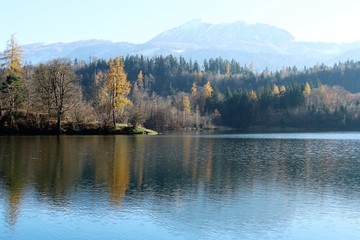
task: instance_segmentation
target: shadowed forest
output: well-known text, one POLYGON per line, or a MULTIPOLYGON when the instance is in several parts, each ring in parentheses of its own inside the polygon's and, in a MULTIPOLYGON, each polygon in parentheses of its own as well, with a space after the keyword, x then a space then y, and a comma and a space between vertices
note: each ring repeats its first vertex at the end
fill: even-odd
POLYGON ((204 129, 222 126, 245 130, 269 130, 273 129, 284 130, 294 129, 329 130, 346 130, 359 129, 360 123, 360 62, 349 61, 336 63, 332 66, 322 64, 301 68, 284 66, 281 70, 275 71, 264 70, 256 73, 253 63, 243 66, 234 60, 218 58, 204 59, 202 63, 181 57, 177 58, 171 55, 148 58, 141 56, 120 56, 114 59, 101 59, 91 58, 87 61, 64 59, 55 59, 43 64, 33 65, 22 58, 22 49, 12 35, 1 58, 0 81, 0 133, 101 133, 116 128, 121 124, 134 127, 143 126, 157 130, 172 129, 204 129))

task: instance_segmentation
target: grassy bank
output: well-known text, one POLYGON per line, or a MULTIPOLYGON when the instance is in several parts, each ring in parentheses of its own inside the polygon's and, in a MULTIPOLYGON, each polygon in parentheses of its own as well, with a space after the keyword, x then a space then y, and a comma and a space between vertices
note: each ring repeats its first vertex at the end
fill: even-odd
POLYGON ((155 131, 141 126, 135 127, 132 126, 127 124, 116 124, 116 129, 111 130, 114 134, 118 134, 133 135, 158 135, 158 132, 155 131))

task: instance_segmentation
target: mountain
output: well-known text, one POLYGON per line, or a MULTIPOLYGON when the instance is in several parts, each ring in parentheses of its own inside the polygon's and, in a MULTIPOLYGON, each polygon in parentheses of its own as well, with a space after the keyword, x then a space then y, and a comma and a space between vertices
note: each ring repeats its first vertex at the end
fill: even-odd
POLYGON ((296 41, 292 35, 285 30, 264 24, 249 24, 240 21, 228 24, 213 24, 205 23, 200 20, 193 20, 182 25, 161 33, 144 44, 137 44, 99 40, 91 40, 63 43, 44 44, 40 43, 23 46, 25 51, 24 57, 29 62, 36 64, 53 58, 62 57, 73 59, 86 60, 91 57, 108 58, 120 55, 143 55, 149 57, 156 55, 166 55, 171 54, 200 61, 206 59, 220 57, 228 59, 235 59, 243 65, 253 63, 257 70, 262 71, 266 66, 270 69, 279 69, 283 66, 312 66, 318 63, 332 64, 339 61, 354 60, 360 60, 360 42, 350 43, 324 43, 302 42, 296 41))
POLYGON ((284 30, 262 24, 256 24, 250 25, 243 22, 236 22, 232 24, 218 24, 216 25, 205 23, 199 20, 193 20, 181 26, 164 32, 148 42, 149 43, 159 46, 174 46, 182 47, 230 50, 260 52, 267 52, 276 50, 286 46, 294 40, 293 36, 284 30))
POLYGON ((79 41, 67 43, 59 43, 47 44, 39 43, 27 45, 23 45, 24 53, 24 57, 26 61, 35 64, 59 57, 63 58, 88 60, 91 57, 95 56, 99 58, 109 58, 114 56, 114 53, 122 52, 125 49, 130 49, 135 45, 130 43, 114 43, 110 41, 98 40, 87 40, 85 41, 79 41))

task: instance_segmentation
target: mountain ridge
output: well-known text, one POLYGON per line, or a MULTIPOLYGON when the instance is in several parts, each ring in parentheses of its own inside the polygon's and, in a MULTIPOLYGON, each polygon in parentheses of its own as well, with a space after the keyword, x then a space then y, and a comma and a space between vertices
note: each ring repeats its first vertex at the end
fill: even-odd
POLYGON ((23 45, 25 60, 29 63, 35 64, 59 57, 73 59, 86 60, 92 57, 101 58, 113 58, 119 55, 143 55, 147 57, 170 54, 200 61, 210 58, 222 57, 238 60, 242 65, 253 63, 257 70, 270 69, 278 69, 284 66, 295 66, 299 67, 310 66, 321 63, 330 64, 345 60, 351 56, 355 61, 360 59, 360 42, 344 43, 304 42, 294 40, 294 36, 286 30, 262 23, 250 24, 240 21, 232 23, 214 24, 206 23, 198 19, 186 23, 163 32, 143 44, 137 44, 125 42, 114 42, 106 40, 84 40, 67 43, 54 43, 48 44, 38 43, 23 45))

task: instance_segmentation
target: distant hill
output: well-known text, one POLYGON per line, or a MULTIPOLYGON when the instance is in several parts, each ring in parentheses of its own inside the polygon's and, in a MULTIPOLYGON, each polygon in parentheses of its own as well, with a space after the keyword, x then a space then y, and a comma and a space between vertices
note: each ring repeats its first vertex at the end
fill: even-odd
POLYGON ((130 49, 135 44, 125 43, 114 43, 110 41, 98 40, 86 40, 84 41, 80 41, 65 43, 57 43, 47 44, 39 43, 27 45, 23 45, 24 53, 24 57, 27 62, 35 64, 42 62, 47 61, 51 59, 60 57, 65 58, 86 60, 91 57, 95 56, 99 58, 109 58, 115 56, 124 51, 124 49, 130 49))
POLYGON ((201 61, 206 58, 215 58, 220 56, 227 59, 235 59, 243 65, 253 63, 256 69, 260 71, 267 67, 271 69, 279 69, 283 66, 312 66, 318 63, 332 64, 339 61, 354 60, 360 60, 360 42, 350 43, 325 43, 299 42, 286 30, 263 24, 249 24, 242 22, 237 22, 229 24, 213 24, 205 23, 200 20, 193 20, 182 25, 161 33, 154 38, 143 44, 136 44, 121 42, 117 43, 103 40, 89 40, 66 43, 40 44, 23 45, 25 51, 24 56, 27 62, 35 64, 59 57, 82 60, 87 60, 91 57, 108 58, 120 55, 143 55, 149 57, 157 55, 167 55, 182 56, 186 58, 201 61))

